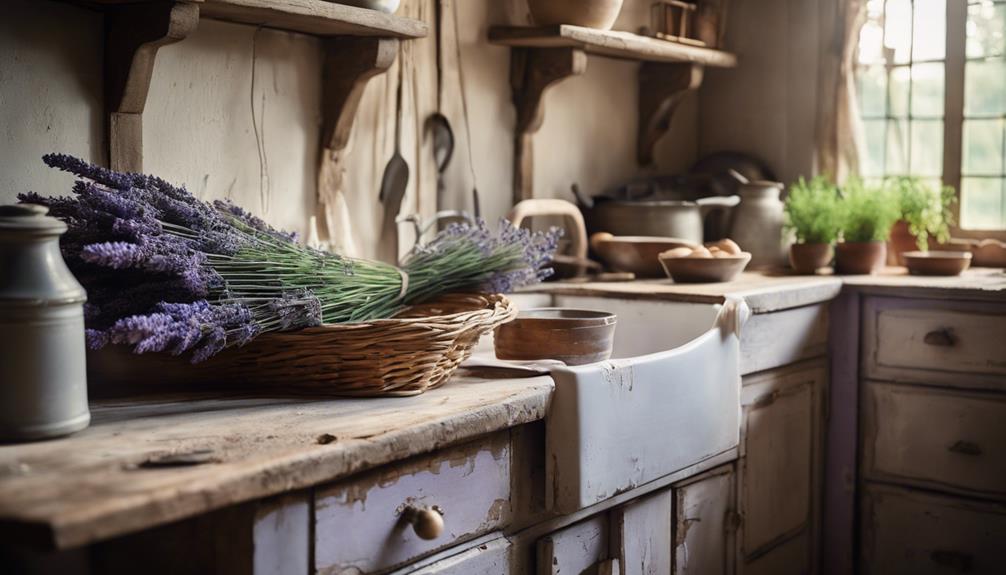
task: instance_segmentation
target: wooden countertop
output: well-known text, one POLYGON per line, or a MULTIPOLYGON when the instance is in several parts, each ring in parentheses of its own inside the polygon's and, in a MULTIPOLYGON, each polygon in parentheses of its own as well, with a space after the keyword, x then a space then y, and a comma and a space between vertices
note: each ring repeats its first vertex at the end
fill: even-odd
POLYGON ((579 283, 566 281, 543 284, 527 291, 553 294, 704 303, 722 303, 729 297, 743 297, 754 313, 766 313, 829 301, 838 295, 844 285, 872 293, 886 293, 918 297, 966 297, 974 299, 1006 300, 1006 272, 997 268, 973 268, 956 277, 932 277, 908 275, 906 268, 890 267, 875 275, 863 276, 835 276, 829 275, 801 276, 771 271, 746 271, 732 282, 697 284, 677 284, 668 279, 651 279, 628 282, 595 282, 579 283))
POLYGON ((92 427, 68 438, 27 444, 0 445, 0 531, 8 542, 17 541, 48 547, 69 548, 167 523, 230 505, 335 480, 371 468, 499 430, 542 419, 554 386, 550 377, 493 378, 462 369, 446 386, 411 398, 320 399, 217 396, 177 396, 92 403, 92 427))

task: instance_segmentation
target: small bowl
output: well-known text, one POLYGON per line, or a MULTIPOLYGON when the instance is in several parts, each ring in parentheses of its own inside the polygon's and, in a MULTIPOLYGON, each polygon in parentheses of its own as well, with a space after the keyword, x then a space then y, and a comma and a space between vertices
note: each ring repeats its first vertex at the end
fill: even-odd
POLYGON ((740 254, 731 256, 706 258, 676 257, 667 257, 661 254, 660 261, 667 275, 677 283, 714 283, 731 281, 747 266, 753 256, 747 251, 740 254))
POLYGON ((547 359, 561 360, 568 365, 581 365, 605 360, 611 356, 617 316, 609 312, 564 308, 536 308, 521 311, 514 320, 495 328, 494 341, 496 357, 503 360, 514 360, 529 361, 547 359))
POLYGON ((954 276, 959 275, 970 266, 973 255, 969 252, 961 251, 910 251, 902 254, 909 272, 914 275, 945 276, 954 276))
POLYGON ((604 233, 596 233, 591 238, 591 246, 600 258, 611 268, 617 271, 634 273, 638 277, 647 277, 656 278, 662 276, 662 272, 658 259, 660 253, 679 247, 696 247, 695 243, 680 238, 651 236, 614 236, 604 233))

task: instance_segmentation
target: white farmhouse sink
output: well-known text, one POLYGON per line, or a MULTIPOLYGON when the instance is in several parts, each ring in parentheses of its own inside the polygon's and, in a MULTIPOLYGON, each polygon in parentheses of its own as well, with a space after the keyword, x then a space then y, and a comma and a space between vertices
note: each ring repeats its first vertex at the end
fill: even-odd
POLYGON ((548 507, 561 513, 570 513, 689 466, 737 446, 739 439, 740 389, 739 330, 750 312, 742 301, 719 305, 530 294, 520 294, 513 298, 520 307, 558 306, 609 311, 618 314, 613 359, 583 366, 549 368, 557 387, 546 420, 546 470, 550 484, 546 490, 548 507))

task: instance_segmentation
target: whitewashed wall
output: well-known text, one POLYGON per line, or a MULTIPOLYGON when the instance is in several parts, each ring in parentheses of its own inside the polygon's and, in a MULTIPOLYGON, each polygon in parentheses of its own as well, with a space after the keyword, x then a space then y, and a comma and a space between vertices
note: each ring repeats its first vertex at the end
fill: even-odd
MULTIPOLYGON (((320 84, 320 42, 313 37, 203 20, 192 37, 160 50, 144 119, 145 169, 187 186, 203 198, 229 197, 277 225, 306 233, 314 202, 321 111, 320 84)), ((0 33, 0 202, 10 202, 22 190, 54 194, 67 192, 71 180, 44 167, 38 158, 47 151, 69 152, 100 163, 106 162, 102 108, 102 18, 94 12, 45 0, 7 0, 0 33)), ((565 81, 546 96, 546 118, 535 144, 535 188, 539 196, 567 197, 574 181, 590 194, 642 173, 635 163, 637 64, 590 58, 585 75, 565 81)), ((454 50, 447 48, 445 112, 455 128, 459 144, 449 172, 447 207, 469 208, 472 183, 468 164, 473 161, 486 218, 503 216, 511 204, 514 112, 509 97, 509 49, 486 44, 489 25, 526 21, 524 0, 458 0, 459 31, 472 134, 472 155, 468 156, 454 50)), ((381 172, 392 151, 394 95, 397 67, 369 84, 351 139, 346 182, 346 198, 357 243, 363 256, 375 253, 381 211, 376 199, 381 172)), ((422 120, 435 109, 435 48, 432 36, 405 46, 407 86, 403 152, 413 172, 403 209, 431 213, 435 208, 435 174, 429 142, 421 135, 422 120)), ((684 170, 695 158, 698 123, 698 99, 692 98, 681 107, 668 136, 658 147, 659 171, 684 170)), ((646 23, 648 0, 628 0, 615 28, 633 30, 646 23)), ((404 0, 400 14, 433 20, 433 0, 404 0)), ((453 25, 444 32, 453 40, 453 25)))

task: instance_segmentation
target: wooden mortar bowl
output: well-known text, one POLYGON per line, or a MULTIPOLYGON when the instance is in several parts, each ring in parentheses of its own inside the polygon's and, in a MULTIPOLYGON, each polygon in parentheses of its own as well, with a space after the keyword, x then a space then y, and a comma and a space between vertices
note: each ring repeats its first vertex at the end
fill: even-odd
POLYGON ((529 361, 547 359, 561 360, 568 365, 581 365, 606 360, 611 356, 616 320, 616 315, 607 312, 565 308, 537 308, 521 311, 516 319, 495 328, 495 352, 498 359, 529 361))

